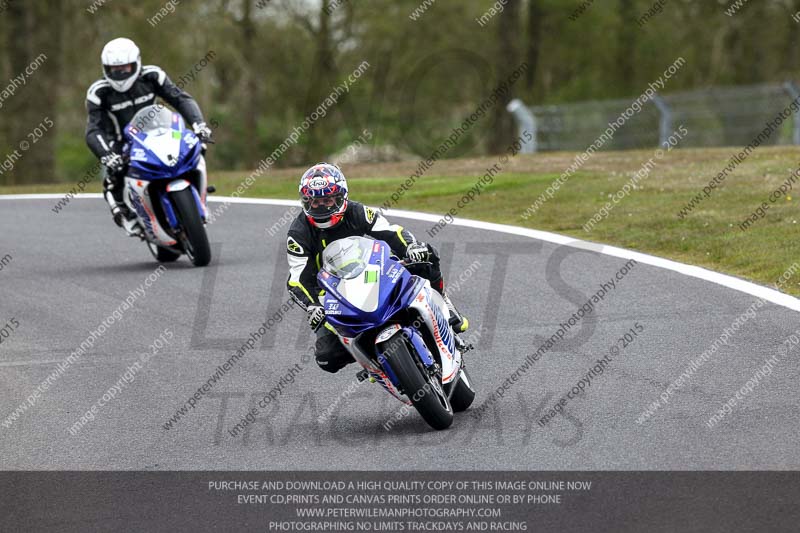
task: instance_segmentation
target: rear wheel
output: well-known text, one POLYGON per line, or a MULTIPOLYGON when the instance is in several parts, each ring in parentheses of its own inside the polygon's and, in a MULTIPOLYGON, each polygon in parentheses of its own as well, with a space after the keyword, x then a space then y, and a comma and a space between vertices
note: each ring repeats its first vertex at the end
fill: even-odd
POLYGON ((195 202, 194 196, 190 187, 170 194, 174 202, 176 214, 182 229, 181 242, 188 257, 195 266, 205 266, 211 261, 211 251, 207 235, 195 202))
POLYGON ((151 242, 147 242, 148 247, 151 253, 157 261, 164 263, 173 262, 179 258, 181 254, 157 245, 151 242))
POLYGON ((385 356, 388 364, 396 376, 404 394, 409 398, 415 408, 426 422, 433 428, 439 430, 446 429, 452 425, 453 419, 453 410, 441 385, 440 378, 436 375, 430 375, 410 352, 408 346, 403 337, 398 336, 388 343, 390 347, 389 354, 385 356))
POLYGON ((455 386, 455 390, 450 398, 450 402, 454 412, 460 412, 464 411, 470 407, 474 400, 476 393, 472 386, 464 369, 462 368, 460 376, 455 386))

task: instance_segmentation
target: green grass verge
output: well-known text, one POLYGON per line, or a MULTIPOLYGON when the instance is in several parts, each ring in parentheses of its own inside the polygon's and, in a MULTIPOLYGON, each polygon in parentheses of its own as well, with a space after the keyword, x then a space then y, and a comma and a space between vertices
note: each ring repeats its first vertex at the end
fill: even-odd
MULTIPOLYGON (((677 149, 656 162, 648 176, 588 233, 581 228, 655 153, 651 150, 598 153, 591 157, 537 213, 525 220, 522 215, 535 199, 572 163, 575 153, 548 153, 515 157, 474 202, 459 211, 457 216, 551 231, 582 239, 610 244, 680 261, 749 279, 769 286, 800 257, 798 200, 800 192, 793 191, 772 205, 766 216, 744 232, 737 226, 798 168, 798 150, 793 147, 760 147, 682 221, 676 216, 680 209, 724 168, 737 148, 677 149)), ((439 161, 401 199, 396 208, 435 213, 446 213, 498 159, 477 158, 439 161)), ((349 178, 352 197, 370 205, 380 206, 416 168, 417 161, 401 163, 350 166, 343 169, 349 178)), ((243 197, 296 198, 297 181, 302 169, 279 169, 259 178, 243 197)), ((245 172, 211 172, 219 195, 230 195, 249 173, 245 172)), ((0 187, 0 194, 23 193, 64 192, 68 185, 0 187)), ((783 291, 800 297, 800 276, 796 276, 783 287, 783 291)), ((95 184, 86 192, 99 192, 99 184, 95 184)))

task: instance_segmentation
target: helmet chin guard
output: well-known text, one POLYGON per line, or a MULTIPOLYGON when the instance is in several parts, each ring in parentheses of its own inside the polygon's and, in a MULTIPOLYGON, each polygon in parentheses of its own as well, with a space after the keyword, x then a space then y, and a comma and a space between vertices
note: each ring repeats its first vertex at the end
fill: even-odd
POLYGON ((328 229, 333 227, 337 225, 342 219, 347 208, 347 202, 346 199, 344 205, 340 213, 336 213, 330 216, 327 220, 315 218, 307 214, 308 221, 314 226, 323 229, 328 229))

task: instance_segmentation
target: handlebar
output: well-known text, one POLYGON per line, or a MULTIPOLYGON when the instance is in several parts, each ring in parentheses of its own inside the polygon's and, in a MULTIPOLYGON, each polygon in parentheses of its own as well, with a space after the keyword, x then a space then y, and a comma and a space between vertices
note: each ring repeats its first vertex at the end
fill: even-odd
POLYGON ((428 261, 423 261, 413 262, 406 259, 399 259, 398 261, 402 266, 425 265, 432 265, 432 262, 428 261))

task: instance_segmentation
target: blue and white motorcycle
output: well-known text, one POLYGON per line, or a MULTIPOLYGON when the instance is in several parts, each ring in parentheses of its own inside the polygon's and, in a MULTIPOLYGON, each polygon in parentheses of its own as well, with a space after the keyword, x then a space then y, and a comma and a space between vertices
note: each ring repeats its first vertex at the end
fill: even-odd
POLYGON ((431 287, 429 281, 411 273, 420 264, 403 262, 392 256, 390 247, 384 242, 363 237, 350 237, 333 242, 324 249, 318 280, 325 291, 323 302, 327 322, 335 329, 342 343, 363 367, 358 377, 379 383, 398 400, 414 407, 428 424, 435 429, 446 429, 453 423, 453 412, 466 410, 473 402, 475 393, 463 366, 462 353, 467 349, 449 325, 449 310, 441 295, 431 287))
POLYGON ((161 105, 152 105, 139 110, 124 130, 129 160, 129 169, 125 181, 123 197, 125 203, 137 218, 134 222, 140 227, 138 234, 147 244, 154 257, 160 262, 173 262, 185 253, 195 266, 205 266, 211 261, 211 251, 205 228, 208 212, 206 202, 206 194, 215 190, 207 185, 207 176, 202 144, 192 130, 187 127, 179 114, 161 105))

